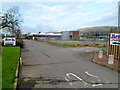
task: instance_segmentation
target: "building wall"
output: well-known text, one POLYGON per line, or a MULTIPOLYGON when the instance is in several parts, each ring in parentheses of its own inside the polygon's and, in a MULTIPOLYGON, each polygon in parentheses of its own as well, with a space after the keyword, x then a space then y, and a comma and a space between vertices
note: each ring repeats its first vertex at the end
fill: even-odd
POLYGON ((79 31, 73 31, 73 40, 79 40, 79 31))
POLYGON ((27 39, 42 40, 60 40, 61 38, 61 36, 52 36, 48 35, 50 36, 44 35, 34 35, 32 36, 28 36, 27 39))
POLYGON ((107 40, 109 38, 106 36, 96 36, 94 37, 93 38, 93 39, 98 40, 107 40))
POLYGON ((61 40, 69 40, 70 39, 70 35, 68 31, 63 31, 61 36, 61 40))

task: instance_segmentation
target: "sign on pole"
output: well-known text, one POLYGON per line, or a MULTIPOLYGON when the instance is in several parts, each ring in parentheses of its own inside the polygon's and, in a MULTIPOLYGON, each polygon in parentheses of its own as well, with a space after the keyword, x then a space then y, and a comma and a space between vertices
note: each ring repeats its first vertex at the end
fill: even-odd
POLYGON ((109 34, 108 45, 108 55, 114 55, 114 57, 116 60, 120 60, 120 33, 111 33, 109 34))
POLYGON ((120 45, 120 33, 111 33, 110 36, 110 45, 120 45))
POLYGON ((4 45, 7 46, 15 46, 16 44, 16 38, 7 37, 5 38, 4 39, 4 45))

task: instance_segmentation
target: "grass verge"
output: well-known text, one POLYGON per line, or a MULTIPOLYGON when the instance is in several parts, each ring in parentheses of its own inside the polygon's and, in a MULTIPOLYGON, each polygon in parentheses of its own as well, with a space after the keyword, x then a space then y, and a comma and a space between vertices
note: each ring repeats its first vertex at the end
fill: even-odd
POLYGON ((43 42, 47 42, 49 40, 36 40, 34 41, 43 42))
POLYGON ((41 42, 47 42, 47 43, 55 46, 59 46, 67 48, 68 47, 94 47, 101 48, 105 48, 107 46, 105 44, 93 43, 91 44, 87 43, 89 44, 85 43, 64 43, 54 42, 47 40, 49 41, 45 40, 36 40, 34 41, 41 42))
POLYGON ((48 42, 49 44, 57 46, 68 47, 91 47, 104 48, 105 46, 106 45, 96 44, 82 44, 70 43, 60 43, 52 42, 48 42))
POLYGON ((17 66, 19 54, 20 48, 18 47, 2 47, 2 88, 13 88, 13 84, 16 77, 15 76, 17 66))

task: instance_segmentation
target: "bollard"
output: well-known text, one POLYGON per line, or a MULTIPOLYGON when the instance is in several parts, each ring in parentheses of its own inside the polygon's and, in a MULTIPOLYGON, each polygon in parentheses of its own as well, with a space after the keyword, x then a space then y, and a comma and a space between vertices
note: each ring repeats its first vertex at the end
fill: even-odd
POLYGON ((108 64, 114 64, 114 55, 109 55, 108 62, 108 64))
POLYGON ((22 60, 20 56, 20 66, 22 66, 22 60))
POLYGON ((103 58, 103 51, 99 51, 99 58, 103 58))

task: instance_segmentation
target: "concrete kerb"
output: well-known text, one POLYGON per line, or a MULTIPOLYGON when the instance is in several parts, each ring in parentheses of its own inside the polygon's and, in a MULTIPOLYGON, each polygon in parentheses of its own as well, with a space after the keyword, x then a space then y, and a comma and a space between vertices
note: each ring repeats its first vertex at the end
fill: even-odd
POLYGON ((18 89, 17 88, 18 81, 19 75, 19 69, 21 64, 22 66, 21 61, 22 63, 21 58, 21 48, 19 52, 20 53, 18 59, 17 69, 16 70, 14 83, 14 90, 18 89))
POLYGON ((120 69, 118 68, 117 68, 110 66, 106 65, 96 61, 93 59, 92 58, 92 62, 94 62, 95 63, 103 66, 111 69, 116 71, 120 72, 120 69))

